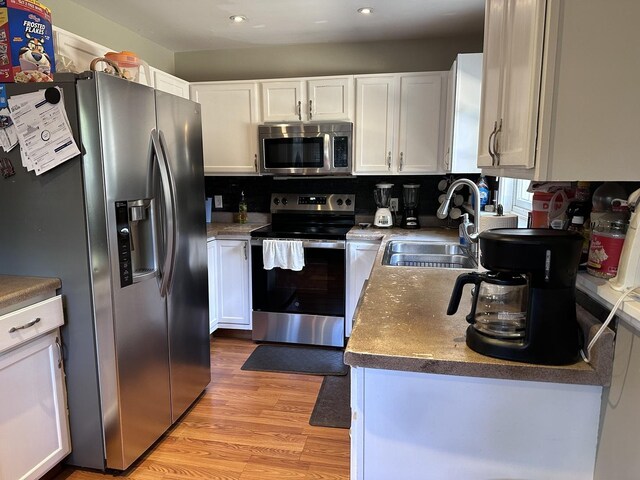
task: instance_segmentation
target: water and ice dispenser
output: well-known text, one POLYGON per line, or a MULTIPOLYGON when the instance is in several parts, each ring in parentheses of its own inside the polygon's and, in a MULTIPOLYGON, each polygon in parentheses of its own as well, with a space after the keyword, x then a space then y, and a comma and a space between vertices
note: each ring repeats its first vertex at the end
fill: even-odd
POLYGON ((153 200, 149 199, 141 199, 130 201, 119 201, 115 202, 118 243, 118 254, 119 258, 121 287, 127 286, 157 274, 157 249, 155 232, 153 200))

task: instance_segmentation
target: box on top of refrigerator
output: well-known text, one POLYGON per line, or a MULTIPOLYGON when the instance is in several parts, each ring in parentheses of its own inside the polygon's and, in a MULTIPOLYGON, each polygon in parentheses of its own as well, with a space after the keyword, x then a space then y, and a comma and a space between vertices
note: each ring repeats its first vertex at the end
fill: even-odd
POLYGON ((55 70, 51 18, 51 11, 36 0, 0 0, 0 82, 33 82, 52 81, 52 74, 55 70))

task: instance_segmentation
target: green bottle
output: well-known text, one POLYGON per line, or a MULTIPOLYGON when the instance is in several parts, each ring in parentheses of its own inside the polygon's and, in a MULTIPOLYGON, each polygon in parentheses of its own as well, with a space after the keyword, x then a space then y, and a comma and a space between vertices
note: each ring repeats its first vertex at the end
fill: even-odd
POLYGON ((239 222, 243 224, 247 222, 247 215, 248 217, 247 208, 247 204, 245 198, 244 191, 241 192, 241 197, 240 199, 238 212, 239 212, 238 218, 239 222))

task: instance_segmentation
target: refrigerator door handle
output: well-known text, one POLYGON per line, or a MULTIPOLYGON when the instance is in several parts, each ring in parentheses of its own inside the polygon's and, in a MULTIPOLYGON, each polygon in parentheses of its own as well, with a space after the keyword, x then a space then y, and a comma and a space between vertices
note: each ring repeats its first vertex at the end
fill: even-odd
POLYGON ((172 203, 173 207, 172 214, 172 223, 171 227, 173 234, 173 243, 171 255, 171 259, 166 291, 169 292, 172 284, 175 270, 176 253, 180 242, 180 231, 177 227, 177 204, 176 193, 177 189, 174 175, 171 168, 171 163, 170 152, 162 130, 158 130, 158 135, 165 163, 171 189, 172 203))
POLYGON ((165 256, 160 274, 160 294, 164 297, 168 294, 175 255, 176 226, 175 209, 173 187, 164 151, 161 144, 159 132, 154 128, 151 133, 152 155, 157 161, 163 193, 164 207, 166 218, 165 233, 166 239, 165 252, 165 256))

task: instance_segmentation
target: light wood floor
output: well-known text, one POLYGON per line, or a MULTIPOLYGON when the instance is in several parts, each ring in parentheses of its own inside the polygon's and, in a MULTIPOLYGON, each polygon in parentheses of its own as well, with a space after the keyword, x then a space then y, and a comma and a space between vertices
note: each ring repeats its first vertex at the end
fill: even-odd
POLYGON ((214 337, 211 344, 212 380, 205 393, 173 429, 127 472, 116 477, 90 471, 67 468, 54 479, 59 480, 93 480, 123 477, 136 480, 149 480, 222 479, 226 480, 313 479, 345 480, 349 478, 349 431, 345 429, 315 427, 307 424, 323 378, 317 376, 243 371, 239 369, 256 345, 249 340, 214 337))

